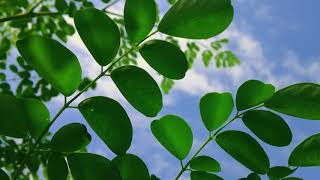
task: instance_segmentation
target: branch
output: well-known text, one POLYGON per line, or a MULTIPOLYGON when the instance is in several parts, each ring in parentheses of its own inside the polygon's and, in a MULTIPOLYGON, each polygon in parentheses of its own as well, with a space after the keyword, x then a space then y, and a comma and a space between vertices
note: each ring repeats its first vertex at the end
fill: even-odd
POLYGON ((0 23, 2 23, 8 21, 16 20, 21 19, 37 17, 42 16, 50 16, 61 15, 61 13, 59 12, 34 12, 28 11, 30 12, 15 15, 2 18, 0 18, 0 23))
POLYGON ((102 11, 105 11, 106 10, 121 0, 116 0, 111 3, 107 5, 103 8, 102 7, 102 11))

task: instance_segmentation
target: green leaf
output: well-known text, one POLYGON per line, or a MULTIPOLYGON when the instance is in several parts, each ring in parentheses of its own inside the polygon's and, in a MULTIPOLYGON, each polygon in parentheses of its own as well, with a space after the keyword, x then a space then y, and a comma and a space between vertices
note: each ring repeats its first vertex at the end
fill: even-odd
POLYGON ((181 160, 183 160, 189 153, 191 149, 193 141, 193 136, 192 131, 189 125, 181 118, 175 115, 167 115, 158 120, 154 120, 151 124, 151 129, 153 134, 162 145, 172 154, 177 158, 181 160))
POLYGON ((320 146, 320 132, 319 134, 313 135, 306 139, 294 149, 289 158, 289 165, 292 166, 308 167, 313 166, 320 166, 320 150, 319 152, 320 146))
POLYGON ((117 54, 120 44, 120 32, 116 24, 112 20, 106 13, 96 9, 92 8, 89 8, 77 11, 74 19, 76 28, 82 40, 91 54, 99 65, 104 66, 110 63, 114 58, 117 54))
POLYGON ((114 82, 122 94, 134 108, 148 117, 155 117, 159 113, 163 106, 162 99, 162 95, 158 85, 154 79, 144 70, 135 66, 123 66, 116 69, 111 73, 111 77, 114 82))
POLYGON ((68 174, 68 167, 66 162, 63 156, 62 156, 58 154, 52 154, 48 160, 48 167, 47 171, 49 180, 67 180, 68 174))
POLYGON ((148 169, 144 162, 140 158, 135 155, 131 154, 126 154, 114 158, 112 161, 118 169, 122 178, 122 180, 150 180, 150 177, 148 169))
POLYGON ((83 101, 79 105, 79 109, 82 114, 88 123, 95 132, 106 144, 114 153, 118 155, 123 154, 129 149, 132 141, 132 126, 129 118, 126 112, 122 106, 116 101, 112 99, 105 97, 92 97, 83 101))
POLYGON ((302 178, 294 177, 289 177, 281 179, 282 180, 304 180, 302 178))
POLYGON ((3 180, 10 180, 9 176, 0 168, 0 179, 3 180))
POLYGON ((276 92, 272 98, 265 103, 266 107, 278 112, 297 117, 305 119, 314 120, 320 120, 320 85, 311 83, 300 83, 287 87, 276 92))
POLYGON ((251 108, 262 103, 271 98, 275 91, 275 90, 274 86, 270 84, 266 84, 260 81, 256 80, 249 80, 242 84, 238 89, 236 97, 236 104, 237 108, 239 111, 251 108))
POLYGON ((17 42, 17 47, 21 55, 26 61, 29 65, 33 67, 38 73, 38 74, 50 83, 51 83, 54 88, 66 96, 72 95, 77 89, 80 83, 81 79, 81 68, 77 58, 73 53, 58 42, 52 39, 47 38, 39 36, 29 36, 24 39, 17 42))
POLYGON ((184 78, 186 73, 188 69, 188 62, 185 55, 180 49, 180 48, 175 45, 165 41, 159 40, 152 40, 143 44, 143 45, 139 51, 142 56, 150 66, 156 70, 158 72, 168 78, 173 79, 180 79, 184 78))
POLYGON ((65 0, 55 0, 55 6, 58 11, 62 12, 66 12, 68 9, 68 5, 65 0))
POLYGON ((205 172, 197 171, 191 171, 190 175, 191 179, 192 180, 222 180, 224 179, 214 174, 209 173, 205 172))
POLYGON ((250 111, 244 114, 243 118, 242 118, 245 125, 257 136, 263 141, 271 145, 280 147, 289 145, 291 142, 292 138, 292 134, 290 129, 286 122, 279 116, 276 114, 272 112, 263 110, 253 110, 255 111, 250 111))
POLYGON ((230 155, 235 159, 245 166, 249 169, 259 174, 265 174, 268 170, 270 165, 268 156, 260 145, 256 140, 246 133, 245 132, 237 131, 229 130, 231 131, 225 131, 219 134, 216 138, 216 140, 219 146, 230 155))
POLYGON ((19 100, 12 96, 5 95, 0 93, 0 114, 1 118, 0 123, 0 134, 6 136, 18 138, 22 138, 26 136, 28 131, 28 123, 25 118, 25 114, 23 113, 23 109, 21 105, 19 100))
POLYGON ((153 28, 154 25, 156 21, 157 13, 156 5, 154 1, 155 0, 126 0, 125 5, 124 12, 124 16, 125 28, 127 32, 129 39, 135 43, 137 43, 143 40, 150 32, 153 28))
POLYGON ((41 134, 47 127, 50 122, 50 116, 49 111, 45 105, 39 100, 35 99, 18 99, 21 103, 25 114, 24 118, 27 119, 29 130, 30 133, 33 138, 38 138, 41 134))
POLYGON ((150 180, 159 180, 161 179, 156 176, 152 174, 150 178, 150 180))
POLYGON ((276 180, 286 177, 294 172, 296 170, 293 170, 287 167, 281 166, 276 166, 271 168, 270 168, 267 174, 270 180, 276 180))
POLYGON ((231 0, 178 0, 170 9, 165 15, 161 21, 159 27, 159 31, 165 34, 174 36, 179 37, 191 39, 207 39, 217 35, 224 31, 228 27, 232 21, 234 13, 233 8, 231 4, 231 0))
POLYGON ((209 93, 202 97, 200 101, 200 111, 203 123, 209 131, 213 131, 220 127, 220 126, 224 124, 229 117, 232 112, 234 105, 233 98, 232 100, 232 95, 229 93, 209 93))
POLYGON ((221 168, 219 162, 212 158, 208 156, 199 156, 194 159, 192 159, 190 165, 191 169, 198 170, 198 171, 211 172, 220 172, 221 170, 221 168))
POLYGON ((208 50, 206 50, 202 52, 202 59, 205 66, 206 67, 208 67, 210 62, 213 57, 213 55, 212 51, 208 50))
POLYGON ((251 173, 247 176, 246 180, 261 180, 260 176, 258 174, 254 173, 251 173))
POLYGON ((74 154, 68 155, 67 158, 68 163, 72 176, 74 180, 100 180, 104 179, 121 180, 121 178, 118 169, 107 159, 101 156, 95 154, 85 153, 76 153, 74 154))
POLYGON ((79 150, 85 147, 89 144, 91 140, 91 136, 90 135, 87 131, 87 129, 85 125, 78 123, 72 123, 64 126, 55 133, 51 140, 51 148, 57 151, 64 152, 71 152, 79 150))

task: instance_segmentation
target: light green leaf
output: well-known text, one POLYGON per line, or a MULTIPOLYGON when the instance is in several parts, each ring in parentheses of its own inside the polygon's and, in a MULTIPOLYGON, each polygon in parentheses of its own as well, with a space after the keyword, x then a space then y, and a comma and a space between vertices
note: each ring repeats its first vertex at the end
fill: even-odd
POLYGON ((123 154, 129 149, 132 141, 132 126, 129 118, 126 112, 122 106, 116 101, 112 99, 105 97, 92 97, 83 101, 79 105, 79 109, 82 114, 91 127, 113 152, 118 155, 123 154))
POLYGON ((191 171, 190 175, 191 179, 192 180, 222 180, 224 179, 214 174, 209 173, 205 172, 197 171, 191 171))
POLYGON ((57 41, 45 37, 39 36, 29 36, 24 39, 17 42, 17 46, 18 50, 27 63, 35 69, 39 75, 49 82, 53 87, 64 95, 69 96, 73 94, 77 89, 80 83, 81 79, 81 68, 77 58, 73 53, 62 45, 57 41))
POLYGON ((320 166, 320 150, 319 152, 320 146, 320 134, 315 134, 317 135, 310 136, 310 137, 306 139, 294 149, 289 158, 289 165, 292 166, 306 167, 315 166, 320 166))
POLYGON ((251 108, 262 103, 271 98, 275 91, 275 90, 274 86, 270 84, 266 84, 260 81, 256 80, 249 80, 242 84, 238 89, 236 97, 236 104, 237 108, 239 111, 251 108))
POLYGON ((9 176, 0 168, 0 179, 3 180, 10 180, 9 176))
POLYGON ((0 118, 1 116, 0 125, 0 134, 6 136, 18 138, 22 138, 26 136, 28 131, 28 122, 25 118, 25 114, 23 112, 23 108, 20 103, 20 101, 15 98, 16 97, 6 95, 0 93, 0 118))
POLYGON ((24 118, 27 120, 30 134, 34 138, 38 138, 41 134, 47 127, 50 122, 50 116, 49 111, 45 105, 39 100, 35 99, 18 99, 21 103, 25 114, 24 118))
POLYGON ((117 54, 120 44, 120 33, 118 27, 106 13, 96 9, 92 8, 88 8, 76 12, 74 19, 76 28, 82 40, 98 64, 104 66, 110 63, 117 54))
POLYGON ((67 156, 67 159, 68 163, 72 176, 74 180, 100 180, 104 179, 117 180, 121 180, 121 177, 117 168, 107 159, 101 156, 95 154, 85 153, 74 153, 76 154, 71 154, 67 156))
POLYGON ((143 40, 150 32, 153 28, 154 25, 156 21, 157 13, 156 4, 154 0, 126 0, 125 4, 124 13, 125 28, 128 34, 129 39, 133 42, 137 43, 143 40))
POLYGON ((217 35, 224 31, 228 27, 232 21, 234 13, 233 8, 231 4, 231 0, 178 0, 170 9, 165 15, 161 21, 158 29, 162 33, 178 37, 186 38, 191 39, 207 39, 217 35))
POLYGON ((297 117, 312 120, 320 120, 320 85, 311 83, 300 83, 287 87, 276 92, 272 98, 265 103, 266 107, 278 112, 297 117))
POLYGON ((286 177, 294 172, 296 170, 293 170, 287 167, 281 166, 277 166, 270 168, 267 174, 270 180, 278 180, 282 178, 286 177))
POLYGON ((208 67, 212 58, 213 58, 213 54, 212 51, 208 50, 206 50, 202 52, 202 59, 205 66, 206 67, 208 67))
POLYGON ((202 97, 200 101, 200 111, 203 123, 209 131, 211 131, 215 130, 225 123, 226 121, 229 117, 232 112, 234 105, 232 97, 233 96, 229 93, 209 93, 202 97))
POLYGON ((271 145, 280 147, 289 145, 292 139, 292 134, 290 129, 286 122, 279 116, 276 114, 269 111, 261 110, 253 110, 255 111, 250 111, 245 114, 244 114, 243 118, 242 118, 245 125, 257 136, 263 141, 271 145))
POLYGON ((216 137, 216 141, 220 147, 226 151, 231 156, 249 169, 259 174, 265 174, 269 169, 270 164, 268 156, 258 142, 249 135, 247 133, 239 131, 229 130, 230 131, 225 131, 221 133, 216 137))
POLYGON ((151 129, 153 134, 162 145, 172 154, 177 158, 181 160, 183 160, 189 153, 191 149, 193 141, 193 136, 192 131, 189 125, 181 118, 175 115, 167 115, 158 120, 154 120, 151 124, 151 129))
POLYGON ((58 154, 52 154, 48 160, 48 164, 47 171, 49 180, 67 180, 68 174, 68 167, 66 162, 63 156, 62 156, 58 154))
POLYGON ((165 41, 159 40, 152 40, 145 43, 144 43, 139 52, 149 65, 153 68, 158 72, 168 78, 173 79, 180 79, 184 78, 186 71, 187 73, 188 67, 188 63, 187 59, 185 55, 180 49, 180 48, 175 45, 165 41))
POLYGON ((91 139, 91 137, 86 128, 85 125, 78 123, 72 123, 64 126, 55 133, 51 140, 51 148, 57 151, 64 152, 71 152, 79 150, 85 147, 90 143, 91 139))
POLYGON ((198 171, 211 172, 220 172, 221 170, 221 168, 219 162, 212 158, 208 156, 199 156, 192 160, 191 159, 190 165, 191 169, 198 170, 198 171))
POLYGON ((134 108, 148 117, 155 117, 159 113, 163 106, 162 99, 162 95, 158 85, 154 79, 144 70, 135 66, 123 66, 112 71, 111 76, 112 79, 122 94, 134 108))
POLYGON ((114 158, 112 161, 118 169, 122 178, 122 180, 150 180, 150 177, 148 169, 144 162, 140 158, 135 155, 131 154, 126 154, 114 158))

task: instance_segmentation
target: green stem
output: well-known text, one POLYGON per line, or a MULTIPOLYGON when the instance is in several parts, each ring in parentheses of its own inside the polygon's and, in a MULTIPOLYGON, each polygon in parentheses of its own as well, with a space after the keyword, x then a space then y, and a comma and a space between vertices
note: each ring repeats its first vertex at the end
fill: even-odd
POLYGON ((6 17, 2 18, 0 18, 0 23, 1 23, 14 20, 30 18, 42 16, 52 16, 61 15, 61 13, 57 12, 28 12, 20 14, 19 14, 6 17))
POLYGON ((248 110, 241 113, 237 112, 235 116, 230 120, 222 126, 221 126, 212 136, 210 132, 209 135, 207 139, 202 145, 195 153, 192 157, 182 168, 179 172, 175 179, 176 180, 178 180, 181 176, 187 169, 193 159, 197 157, 198 155, 203 149, 211 140, 215 140, 216 136, 227 126, 234 121, 239 118, 243 115, 249 111, 265 106, 262 104, 248 110))
POLYGON ((110 70, 111 70, 113 66, 114 66, 123 58, 133 51, 137 49, 136 47, 143 43, 144 41, 158 32, 159 31, 155 31, 142 40, 141 42, 137 43, 135 47, 133 47, 125 53, 116 59, 107 69, 102 72, 91 82, 82 90, 71 99, 65 103, 64 104, 57 113, 52 120, 41 134, 37 139, 35 144, 32 147, 22 162, 20 166, 13 177, 13 180, 16 180, 17 176, 23 169, 30 157, 34 152, 39 144, 43 138, 47 133, 52 125, 64 111, 65 110, 70 107, 71 103, 72 103, 81 95, 94 84, 110 70))

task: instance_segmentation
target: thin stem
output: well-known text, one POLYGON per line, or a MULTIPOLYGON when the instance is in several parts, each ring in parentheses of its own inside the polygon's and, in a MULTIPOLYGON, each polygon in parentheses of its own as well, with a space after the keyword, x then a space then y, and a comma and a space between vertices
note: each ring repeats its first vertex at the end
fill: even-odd
POLYGON ((113 12, 105 10, 106 13, 109 14, 123 18, 123 15, 113 12))
POLYGON ((183 162, 181 159, 180 162, 181 168, 183 168, 184 167, 183 162))
POLYGON ((2 18, 0 18, 0 23, 2 23, 8 21, 16 20, 21 19, 37 17, 42 16, 52 16, 61 15, 61 13, 57 12, 26 12, 28 13, 24 13, 15 15, 2 18))
POLYGON ((181 176, 187 169, 192 160, 200 153, 203 149, 211 140, 215 140, 216 136, 228 125, 246 113, 252 110, 254 110, 264 106, 263 104, 256 106, 252 108, 241 113, 237 112, 235 116, 221 127, 213 134, 209 133, 209 135, 207 139, 202 145, 196 152, 192 157, 183 167, 179 172, 175 179, 176 180, 178 180, 181 176))
POLYGON ((102 72, 91 82, 82 90, 71 99, 64 104, 57 113, 52 120, 41 134, 37 139, 35 144, 32 147, 22 162, 20 166, 13 177, 13 180, 16 180, 18 174, 22 171, 24 166, 27 162, 32 154, 34 152, 44 136, 46 135, 52 125, 64 111, 65 110, 69 107, 71 106, 69 105, 73 102, 88 89, 94 84, 110 70, 123 58, 133 51, 136 50, 136 46, 138 46, 142 43, 147 39, 156 33, 158 32, 156 31, 155 31, 148 36, 142 41, 137 44, 125 53, 116 59, 107 69, 102 72))
POLYGON ((103 8, 102 7, 102 11, 103 11, 109 8, 121 0, 116 0, 107 5, 103 8))
POLYGON ((44 0, 42 0, 38 2, 29 10, 29 12, 33 12, 44 0))

